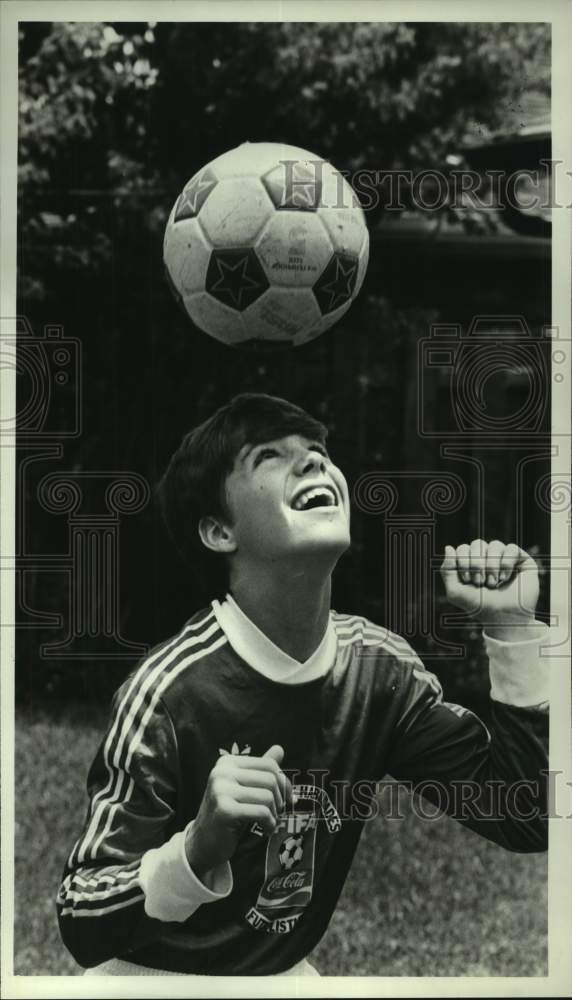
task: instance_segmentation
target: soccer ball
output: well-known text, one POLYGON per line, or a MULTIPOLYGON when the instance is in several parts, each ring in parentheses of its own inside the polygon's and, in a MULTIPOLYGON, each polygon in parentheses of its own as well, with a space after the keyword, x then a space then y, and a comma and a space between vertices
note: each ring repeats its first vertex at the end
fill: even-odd
POLYGON ((303 849, 302 844, 303 840, 302 836, 295 837, 290 835, 282 844, 279 851, 279 860, 281 865, 284 869, 289 870, 300 862, 303 856, 303 849))
POLYGON ((363 212, 350 185, 331 164, 303 149, 276 143, 246 143, 214 159, 188 181, 169 215, 164 238, 164 260, 167 277, 177 300, 198 328, 230 346, 300 345, 322 334, 348 310, 363 282, 368 259, 369 240, 363 212))

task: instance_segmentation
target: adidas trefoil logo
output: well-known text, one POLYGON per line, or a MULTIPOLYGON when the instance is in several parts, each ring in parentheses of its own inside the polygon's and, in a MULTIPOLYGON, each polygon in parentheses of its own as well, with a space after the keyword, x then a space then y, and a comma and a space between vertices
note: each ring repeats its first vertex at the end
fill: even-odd
POLYGON ((240 750, 237 742, 233 742, 232 746, 230 751, 223 748, 218 748, 219 755, 249 755, 251 752, 251 747, 247 743, 242 750, 240 750))

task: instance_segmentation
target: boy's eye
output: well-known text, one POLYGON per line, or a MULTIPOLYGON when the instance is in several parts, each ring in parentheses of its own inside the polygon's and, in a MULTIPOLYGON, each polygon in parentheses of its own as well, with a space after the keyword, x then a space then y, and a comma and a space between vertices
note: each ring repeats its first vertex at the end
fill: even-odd
POLYGON ((318 452, 321 455, 326 458, 329 458, 328 452, 324 445, 317 443, 313 443, 309 446, 309 450, 318 452))
MULTIPOLYGON (((261 448, 255 455, 254 462, 254 468, 262 461, 280 456, 280 452, 278 448, 270 446, 261 448)), ((317 452, 325 458, 329 459, 329 455, 325 446, 317 442, 308 445, 308 450, 317 452)))
POLYGON ((278 453, 277 449, 268 447, 260 450, 256 455, 254 463, 255 467, 260 462, 266 459, 276 457, 278 453))

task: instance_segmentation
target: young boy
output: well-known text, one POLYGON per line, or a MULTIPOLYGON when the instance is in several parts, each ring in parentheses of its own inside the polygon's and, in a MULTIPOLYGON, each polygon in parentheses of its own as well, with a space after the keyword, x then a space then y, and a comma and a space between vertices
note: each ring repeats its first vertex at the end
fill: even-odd
POLYGON ((486 624, 485 642, 490 664, 492 708, 491 732, 471 711, 443 702, 440 685, 403 639, 359 616, 330 610, 331 573, 351 541, 347 481, 326 452, 326 428, 296 406, 266 395, 238 396, 185 437, 161 483, 163 509, 174 540, 194 566, 202 553, 227 580, 220 596, 147 657, 116 694, 111 724, 89 774, 90 807, 82 834, 71 852, 57 901, 62 938, 78 962, 102 974, 244 974, 315 973, 305 958, 324 934, 348 873, 377 783, 387 774, 414 785, 425 781, 423 793, 470 828, 512 851, 545 851, 547 839, 542 771, 547 767, 547 666, 539 651, 546 628, 533 620, 539 584, 535 562, 517 547, 496 541, 446 548, 442 574, 449 600, 486 624))

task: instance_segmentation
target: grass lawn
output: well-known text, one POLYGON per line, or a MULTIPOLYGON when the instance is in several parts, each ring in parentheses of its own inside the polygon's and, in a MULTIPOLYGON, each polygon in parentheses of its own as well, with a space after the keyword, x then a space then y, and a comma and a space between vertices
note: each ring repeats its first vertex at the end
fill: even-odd
MULTIPOLYGON (((367 824, 351 873, 327 933, 310 958, 323 975, 540 976, 547 975, 547 856, 511 854, 464 830, 445 816, 433 821, 421 820, 406 802, 404 820, 378 818, 367 824)), ((105 719, 91 710, 75 708, 52 719, 44 714, 20 714, 17 719, 16 762, 16 883, 15 973, 22 975, 78 975, 82 972, 59 940, 54 901, 66 856, 79 831, 86 806, 85 781, 88 767, 102 733, 105 719)))

